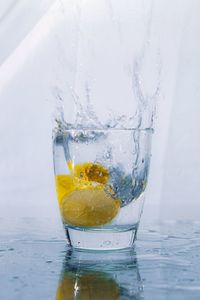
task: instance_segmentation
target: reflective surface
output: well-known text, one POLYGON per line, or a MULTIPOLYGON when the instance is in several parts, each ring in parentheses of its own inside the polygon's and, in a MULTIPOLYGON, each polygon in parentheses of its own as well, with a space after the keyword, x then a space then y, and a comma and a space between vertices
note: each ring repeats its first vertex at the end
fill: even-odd
POLYGON ((200 299, 200 222, 171 222, 141 225, 136 246, 132 251, 94 252, 73 251, 66 247, 63 230, 59 225, 59 221, 46 219, 42 221, 32 219, 12 220, 12 227, 10 222, 0 219, 1 232, 0 239, 0 299, 40 299, 47 300, 54 299, 58 300, 73 299, 97 299, 107 300, 118 299, 153 299, 157 300, 168 299, 200 299))

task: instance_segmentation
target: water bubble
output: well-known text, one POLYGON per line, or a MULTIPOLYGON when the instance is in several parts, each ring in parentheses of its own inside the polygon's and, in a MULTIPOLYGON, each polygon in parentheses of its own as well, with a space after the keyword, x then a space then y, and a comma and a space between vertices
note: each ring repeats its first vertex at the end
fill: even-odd
POLYGON ((111 241, 107 240, 108 241, 104 241, 103 244, 107 246, 111 245, 111 241))

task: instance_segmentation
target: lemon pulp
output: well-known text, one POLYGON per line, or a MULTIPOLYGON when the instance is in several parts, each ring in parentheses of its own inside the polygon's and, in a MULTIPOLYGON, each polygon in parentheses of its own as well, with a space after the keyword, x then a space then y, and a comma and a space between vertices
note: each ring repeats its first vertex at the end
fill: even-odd
POLYGON ((60 208, 62 207, 62 204, 64 197, 68 195, 72 192, 78 190, 85 190, 83 189, 91 190, 95 188, 96 189, 102 189, 106 188, 102 185, 94 182, 89 182, 85 180, 69 175, 57 175, 56 178, 56 187, 58 200, 60 208))
POLYGON ((82 226, 86 227, 103 225, 110 222, 117 215, 120 205, 120 201, 115 199, 110 196, 103 190, 95 189, 90 190, 83 190, 75 191, 64 197, 62 207, 62 214, 63 218, 66 223, 71 224, 75 226, 82 226))
MULTIPOLYGON (((109 173, 107 169, 103 166, 98 163, 84 163, 82 164, 78 164, 72 167, 71 168, 71 172, 72 172, 74 176, 81 178, 88 181, 94 181, 99 183, 106 184, 109 178, 109 173)), ((69 161, 68 166, 70 163, 71 167, 72 165, 69 161)))

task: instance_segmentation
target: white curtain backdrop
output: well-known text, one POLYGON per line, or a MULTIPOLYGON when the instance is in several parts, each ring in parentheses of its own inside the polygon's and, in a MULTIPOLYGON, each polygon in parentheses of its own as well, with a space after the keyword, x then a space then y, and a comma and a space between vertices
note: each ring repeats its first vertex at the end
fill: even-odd
MULTIPOLYGON (((54 104, 52 94, 52 86, 60 80, 57 71, 60 65, 57 41, 57 36, 62 34, 62 25, 63 11, 68 0, 64 1, 44 0, 0 0, 0 155, 0 217, 12 218, 17 217, 58 216, 53 173, 51 131, 52 133, 52 116, 54 109, 54 104)), ((199 219, 200 199, 200 85, 200 20, 199 16, 200 6, 199 0, 177 0, 173 1, 157 0, 154 4, 154 9, 163 16, 158 24, 162 29, 160 44, 162 63, 162 75, 161 98, 158 103, 152 151, 152 161, 143 219, 199 219)))

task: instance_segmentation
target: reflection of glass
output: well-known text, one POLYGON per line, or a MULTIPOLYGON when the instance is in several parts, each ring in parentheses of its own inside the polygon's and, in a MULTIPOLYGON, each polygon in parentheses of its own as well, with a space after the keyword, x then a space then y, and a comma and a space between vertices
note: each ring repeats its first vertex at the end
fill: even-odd
POLYGON ((142 299, 142 285, 139 273, 135 251, 117 252, 110 254, 109 252, 101 254, 90 252, 89 253, 76 251, 76 250, 67 252, 60 280, 56 294, 56 300, 67 300, 71 299, 84 300, 108 300, 129 299, 138 300, 142 299))
POLYGON ((122 130, 117 129, 107 130, 71 130, 56 133, 54 139, 54 159, 58 200, 63 221, 67 234, 69 242, 74 248, 105 249, 115 249, 130 248, 134 242, 142 210, 149 166, 151 137, 152 133, 151 129, 141 130, 122 130))

